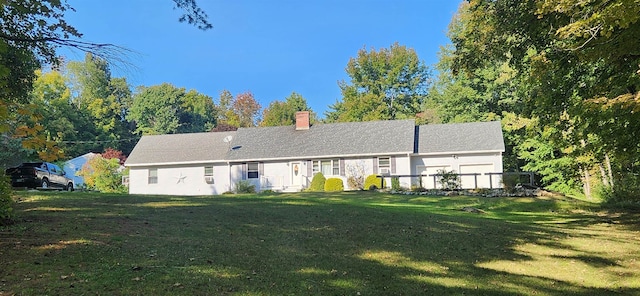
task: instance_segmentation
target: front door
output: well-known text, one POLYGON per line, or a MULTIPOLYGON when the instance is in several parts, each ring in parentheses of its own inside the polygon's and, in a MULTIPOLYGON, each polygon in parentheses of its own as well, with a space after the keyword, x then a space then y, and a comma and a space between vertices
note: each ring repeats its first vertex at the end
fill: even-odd
POLYGON ((302 182, 302 170, 301 166, 299 162, 294 162, 292 163, 291 164, 291 182, 292 186, 301 186, 302 182))

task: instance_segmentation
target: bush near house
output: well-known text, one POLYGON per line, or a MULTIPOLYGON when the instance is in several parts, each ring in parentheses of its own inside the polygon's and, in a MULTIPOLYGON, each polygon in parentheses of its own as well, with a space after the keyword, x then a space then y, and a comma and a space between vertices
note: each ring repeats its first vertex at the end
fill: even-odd
POLYGON ((391 178, 391 186, 392 190, 398 191, 401 190, 399 178, 398 177, 395 177, 391 178))
POLYGON ((366 190, 373 190, 377 189, 384 188, 384 182, 383 178, 379 178, 378 175, 372 174, 374 175, 370 175, 365 179, 364 188, 366 190))
POLYGON ((83 177, 86 185, 90 189, 99 191, 105 193, 127 193, 127 188, 122 183, 122 176, 128 172, 124 171, 120 171, 120 160, 116 158, 108 159, 101 156, 96 156, 86 162, 78 174, 78 175, 83 177))
POLYGON ((245 180, 241 180, 241 181, 236 182, 234 188, 234 192, 238 194, 247 193, 254 193, 256 192, 255 185, 254 185, 249 181, 245 180))
POLYGON ((442 189, 449 190, 461 189, 461 183, 460 176, 454 171, 449 171, 442 169, 441 169, 436 172, 441 176, 438 179, 438 184, 439 182, 442 187, 442 189))
POLYGON ((314 175, 309 188, 308 191, 315 192, 320 192, 324 191, 324 190, 326 179, 322 173, 320 172, 319 172, 314 175))
POLYGON ((331 178, 327 179, 324 185, 324 191, 327 192, 339 192, 344 191, 344 187, 343 180, 339 178, 331 178))

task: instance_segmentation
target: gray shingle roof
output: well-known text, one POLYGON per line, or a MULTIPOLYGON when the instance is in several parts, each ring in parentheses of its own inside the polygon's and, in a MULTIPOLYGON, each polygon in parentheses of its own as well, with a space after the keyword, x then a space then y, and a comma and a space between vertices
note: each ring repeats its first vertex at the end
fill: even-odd
POLYGON ((228 160, 254 160, 284 158, 308 158, 334 156, 347 156, 354 155, 412 153, 414 146, 414 134, 415 124, 414 120, 396 120, 394 121, 379 121, 320 124, 314 125, 308 130, 295 130, 295 126, 289 126, 254 128, 243 128, 238 130, 233 145, 240 148, 232 150, 228 155, 228 160))
POLYGON ((422 125, 418 127, 417 148, 417 153, 465 152, 486 151, 504 151, 505 149, 501 125, 499 121, 491 122, 458 123, 454 124, 438 124, 422 125))
POLYGON ((294 126, 242 128, 234 132, 216 132, 143 136, 133 150, 126 162, 126 166, 168 164, 173 163, 192 163, 234 161, 245 161, 273 159, 312 158, 369 155, 389 155, 411 153, 427 154, 431 153, 501 151, 505 150, 501 126, 500 122, 486 122, 451 124, 434 124, 415 127, 415 120, 397 120, 393 121, 382 121, 317 124, 306 130, 296 131, 294 126), (231 144, 223 141, 228 136, 233 136, 231 144), (230 147, 240 147, 236 149, 229 150, 230 147))
POLYGON ((134 165, 172 163, 183 163, 209 161, 223 161, 229 148, 229 144, 222 141, 227 136, 234 136, 236 132, 209 132, 207 133, 196 133, 156 135, 143 136, 139 141, 129 156, 126 162, 127 166, 134 165))

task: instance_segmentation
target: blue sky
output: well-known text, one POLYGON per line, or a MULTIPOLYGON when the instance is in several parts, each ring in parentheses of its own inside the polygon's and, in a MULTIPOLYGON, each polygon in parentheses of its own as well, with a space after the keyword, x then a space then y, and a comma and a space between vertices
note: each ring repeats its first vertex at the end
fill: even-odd
MULTIPOLYGON (((150 86, 166 82, 211 96, 215 101, 224 88, 235 95, 250 90, 264 109, 273 100, 282 101, 294 91, 306 98, 310 107, 322 117, 324 112, 341 97, 337 81, 349 79, 344 70, 348 61, 362 48, 387 48, 395 42, 416 50, 420 58, 430 65, 436 62, 439 47, 449 42, 446 36, 447 27, 462 0, 288 0, 256 1, 243 0, 229 1, 199 0, 199 5, 207 13, 214 28, 205 32, 177 20, 182 12, 174 9, 173 0, 111 0, 107 1, 67 0, 76 11, 67 13, 67 21, 82 32, 86 41, 115 44, 135 51, 126 57, 132 67, 117 66, 112 68, 113 77, 126 77, 132 86, 150 86)), ((82 60, 84 53, 62 51, 69 60, 82 60)))

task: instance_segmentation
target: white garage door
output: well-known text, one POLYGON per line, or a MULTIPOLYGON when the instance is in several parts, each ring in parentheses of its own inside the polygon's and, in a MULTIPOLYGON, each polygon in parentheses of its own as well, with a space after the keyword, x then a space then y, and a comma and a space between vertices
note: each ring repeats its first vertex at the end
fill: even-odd
POLYGON ((441 188, 440 184, 436 183, 434 187, 434 179, 433 174, 437 174, 439 170, 451 171, 451 166, 445 165, 440 166, 418 166, 417 169, 420 175, 430 175, 425 177, 425 176, 421 177, 422 179, 422 187, 428 189, 441 188))
MULTIPOLYGON (((490 188, 490 176, 484 174, 487 173, 494 172, 494 168, 493 164, 477 164, 473 165, 460 165, 460 174, 475 173, 482 174, 477 176, 461 176, 461 185, 463 189, 484 188, 490 188)), ((497 185, 493 183, 494 187, 497 185)))

